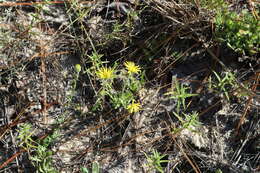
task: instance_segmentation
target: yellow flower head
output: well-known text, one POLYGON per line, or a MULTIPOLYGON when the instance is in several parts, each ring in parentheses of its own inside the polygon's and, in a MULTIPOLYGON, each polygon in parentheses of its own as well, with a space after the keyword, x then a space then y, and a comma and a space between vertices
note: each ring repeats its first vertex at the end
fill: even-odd
POLYGON ((112 68, 103 67, 101 68, 96 72, 97 76, 101 79, 109 79, 113 78, 114 74, 113 75, 114 71, 112 68))
POLYGON ((78 72, 78 74, 81 70, 81 65, 80 64, 76 64, 75 67, 76 72, 78 72))
POLYGON ((129 74, 135 73, 139 73, 141 71, 139 66, 137 64, 136 66, 134 62, 132 62, 126 61, 124 64, 127 69, 129 74))
POLYGON ((127 111, 128 109, 129 113, 134 113, 139 111, 141 106, 140 103, 135 103, 135 101, 132 102, 132 103, 127 106, 127 111))

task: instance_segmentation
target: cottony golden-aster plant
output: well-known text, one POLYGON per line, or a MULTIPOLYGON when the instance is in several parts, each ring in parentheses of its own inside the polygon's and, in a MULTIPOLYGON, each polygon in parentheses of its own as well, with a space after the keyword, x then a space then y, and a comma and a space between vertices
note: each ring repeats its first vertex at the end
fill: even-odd
POLYGON ((114 70, 112 68, 108 67, 103 67, 101 68, 96 72, 97 76, 101 79, 112 79, 114 76, 114 70))
POLYGON ((139 66, 137 65, 135 65, 135 63, 130 61, 126 61, 124 64, 127 69, 128 73, 131 74, 138 74, 141 70, 139 66))
POLYGON ((135 101, 136 95, 138 91, 142 86, 142 85, 143 76, 140 75, 141 71, 141 68, 133 62, 127 62, 124 62, 124 68, 122 68, 118 69, 115 64, 113 67, 108 67, 104 66, 99 68, 97 68, 96 75, 100 80, 101 88, 99 89, 98 96, 98 100, 96 106, 95 104, 95 108, 101 106, 101 102, 99 101, 107 101, 104 97, 109 98, 109 101, 112 107, 116 109, 120 108, 124 108, 128 110, 129 113, 134 113, 139 111, 141 107, 139 103, 135 101), (115 71, 117 71, 116 75, 115 71))
POLYGON ((134 113, 139 111, 141 107, 140 103, 135 103, 135 101, 131 101, 133 102, 127 106, 127 111, 128 109, 129 113, 134 113))

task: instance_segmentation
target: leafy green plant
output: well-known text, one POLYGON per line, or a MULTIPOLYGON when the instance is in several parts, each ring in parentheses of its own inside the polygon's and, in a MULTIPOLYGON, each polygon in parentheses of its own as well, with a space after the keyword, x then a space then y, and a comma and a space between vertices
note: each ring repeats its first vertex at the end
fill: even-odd
POLYGON ((52 158, 53 152, 47 148, 60 136, 57 130, 55 132, 50 135, 46 137, 43 141, 38 144, 34 154, 30 158, 30 159, 37 170, 37 173, 57 173, 57 172, 53 166, 52 162, 52 158))
POLYGON ((224 11, 218 12, 215 18, 216 29, 216 33, 215 33, 217 40, 226 43, 228 47, 229 47, 235 51, 240 53, 252 55, 255 54, 260 51, 259 42, 260 44, 260 21, 253 16, 249 11, 245 10, 243 11, 239 14, 226 10, 224 11))
POLYGON ((31 125, 27 123, 20 125, 18 132, 19 133, 17 137, 20 141, 19 147, 20 146, 24 148, 29 152, 30 152, 29 159, 30 159, 37 170, 37 173, 55 173, 57 172, 52 165, 52 159, 51 157, 53 153, 47 148, 59 137, 59 133, 55 130, 51 135, 47 136, 44 140, 40 141, 36 141, 32 139, 32 135, 34 134, 34 130, 33 130, 31 125))
POLYGON ((214 20, 216 28, 215 33, 216 40, 224 43, 230 48, 237 52, 245 54, 253 55, 260 51, 259 43, 260 41, 260 22, 249 10, 244 10, 239 14, 230 10, 228 7, 228 3, 223 0, 203 0, 199 2, 204 9, 214 10, 215 14, 216 14, 214 20))
POLYGON ((162 156, 158 151, 154 150, 153 150, 151 155, 146 155, 148 154, 144 153, 146 157, 148 163, 147 165, 150 169, 154 169, 160 172, 160 173, 164 173, 164 169, 161 164, 163 163, 167 163, 170 161, 168 160, 163 160, 163 157, 164 159, 166 155, 163 154, 162 156))
POLYGON ((40 145, 37 147, 36 154, 34 156, 30 157, 30 160, 33 161, 33 165, 36 167, 37 171, 37 172, 42 173, 55 173, 57 172, 53 166, 52 165, 52 160, 51 156, 53 155, 52 151, 48 150, 47 147, 40 145))
POLYGON ((186 91, 190 88, 186 87, 185 88, 183 84, 179 84, 178 80, 175 78, 173 81, 175 85, 172 89, 172 91, 166 93, 165 95, 170 95, 170 98, 173 99, 177 99, 177 111, 179 114, 181 106, 181 104, 183 108, 186 109, 186 105, 185 100, 190 97, 196 96, 198 94, 191 94, 186 91))
POLYGON ((215 89, 217 91, 223 92, 225 96, 229 101, 230 99, 229 94, 228 94, 231 87, 236 87, 237 83, 236 85, 236 80, 234 75, 230 72, 226 72, 224 76, 222 77, 214 71, 213 72, 215 76, 216 80, 215 82, 212 82, 212 78, 210 76, 209 81, 209 88, 211 89, 215 89))
POLYGON ((18 134, 17 138, 19 139, 19 146, 22 147, 28 151, 30 151, 32 149, 36 148, 37 143, 32 139, 32 136, 34 132, 34 130, 32 130, 32 128, 31 124, 25 123, 20 126, 18 130, 18 134))

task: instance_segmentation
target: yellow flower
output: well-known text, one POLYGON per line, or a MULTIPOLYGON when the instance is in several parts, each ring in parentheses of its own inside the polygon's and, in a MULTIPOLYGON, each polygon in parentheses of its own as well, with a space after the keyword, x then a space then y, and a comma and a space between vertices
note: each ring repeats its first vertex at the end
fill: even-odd
POLYGON ((135 73, 139 73, 141 71, 139 66, 137 64, 136 66, 134 62, 132 62, 126 61, 124 64, 127 69, 129 74, 135 73))
POLYGON ((109 79, 113 78, 113 76, 114 70, 112 68, 102 67, 102 68, 97 71, 99 72, 96 72, 97 76, 101 79, 109 79))
POLYGON ((135 101, 134 101, 129 105, 127 107, 127 111, 128 109, 129 113, 134 113, 139 111, 141 106, 140 103, 135 103, 135 101))

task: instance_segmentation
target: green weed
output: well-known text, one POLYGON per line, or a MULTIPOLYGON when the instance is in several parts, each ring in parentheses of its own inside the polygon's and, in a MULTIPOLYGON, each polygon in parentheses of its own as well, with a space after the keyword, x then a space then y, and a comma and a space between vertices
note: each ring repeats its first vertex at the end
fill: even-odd
POLYGON ((191 127, 198 127, 202 125, 199 121, 199 118, 198 113, 194 112, 191 114, 187 114, 183 113, 181 114, 185 117, 183 119, 182 116, 174 112, 173 113, 178 119, 181 123, 181 128, 173 129, 174 133, 179 131, 183 129, 187 129, 193 132, 194 132, 193 128, 191 127))
POLYGON ((232 87, 233 88, 237 86, 236 81, 236 79, 234 75, 230 72, 226 72, 223 77, 218 74, 214 71, 213 72, 215 76, 216 80, 215 82, 212 82, 212 78, 210 76, 209 81, 209 87, 210 89, 214 89, 216 91, 223 92, 225 96, 229 101, 230 99, 229 95, 229 91, 232 87))
POLYGON ((175 78, 174 78, 173 82, 175 85, 170 92, 168 92, 164 95, 168 95, 170 96, 169 98, 173 99, 177 99, 177 111, 179 114, 181 106, 185 109, 186 109, 186 102, 185 104, 186 99, 190 97, 197 96, 197 94, 191 94, 186 91, 190 88, 186 87, 185 88, 183 84, 179 84, 178 80, 175 78))
POLYGON ((170 161, 168 160, 163 160, 163 157, 164 159, 166 155, 161 155, 158 151, 154 150, 153 150, 151 155, 146 155, 148 154, 144 153, 146 157, 148 163, 147 166, 151 169, 153 169, 159 171, 160 173, 164 173, 164 169, 161 164, 163 163, 167 163, 170 161))

